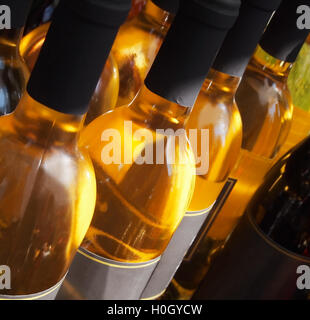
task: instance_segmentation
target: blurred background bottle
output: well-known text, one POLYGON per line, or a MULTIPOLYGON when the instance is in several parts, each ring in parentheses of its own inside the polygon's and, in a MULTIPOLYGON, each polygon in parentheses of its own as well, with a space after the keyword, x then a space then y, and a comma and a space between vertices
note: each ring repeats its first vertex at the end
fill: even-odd
POLYGON ((283 157, 278 162, 266 176, 266 180, 257 192, 250 203, 243 218, 232 234, 223 251, 214 262, 200 287, 194 295, 194 299, 236 299, 241 300, 250 299, 254 300, 273 299, 306 299, 310 292, 309 282, 310 252, 310 139, 308 139, 295 148, 283 157))

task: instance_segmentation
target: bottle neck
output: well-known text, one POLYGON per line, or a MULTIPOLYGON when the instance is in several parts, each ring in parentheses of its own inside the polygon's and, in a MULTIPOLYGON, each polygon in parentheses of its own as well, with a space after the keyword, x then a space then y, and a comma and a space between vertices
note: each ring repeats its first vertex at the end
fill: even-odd
POLYGON ((150 0, 148 0, 142 12, 142 13, 147 19, 151 20, 152 24, 156 24, 162 28, 168 29, 172 22, 173 21, 174 15, 164 10, 157 6, 150 0))
POLYGON ((241 78, 236 76, 232 76, 225 73, 223 73, 212 68, 211 68, 204 83, 201 89, 205 92, 215 91, 216 92, 221 92, 222 95, 231 96, 233 100, 234 98, 237 90, 241 81, 241 78))
POLYGON ((76 115, 82 115, 86 113, 92 95, 95 89, 111 49, 120 25, 126 19, 129 9, 130 0, 108 1, 95 0, 91 1, 77 0, 60 1, 55 13, 44 43, 27 85, 27 90, 33 99, 61 113, 76 115), (98 39, 105 39, 99 42, 98 39))
POLYGON ((0 57, 4 58, 9 57, 18 57, 20 56, 19 51, 19 47, 21 39, 22 39, 23 33, 24 28, 17 28, 15 29, 5 30, 1 30, 0 35, 0 57))
POLYGON ((280 80, 284 81, 286 80, 293 65, 293 63, 280 60, 272 56, 265 51, 259 46, 258 46, 250 62, 250 64, 254 65, 255 67, 260 69, 274 77, 276 77, 280 80))
POLYGON ((16 109, 12 114, 14 121, 14 127, 22 137, 23 136, 37 144, 44 146, 52 145, 58 147, 63 146, 76 148, 79 134, 82 128, 85 117, 67 114, 58 112, 43 105, 31 98, 27 92, 26 92, 21 99, 16 109))
POLYGON ((177 104, 167 100, 152 92, 144 85, 139 92, 136 98, 130 106, 129 108, 133 111, 138 115, 138 121, 141 120, 141 122, 146 123, 152 129, 171 129, 176 130, 184 128, 185 123, 189 117, 191 109, 177 104))

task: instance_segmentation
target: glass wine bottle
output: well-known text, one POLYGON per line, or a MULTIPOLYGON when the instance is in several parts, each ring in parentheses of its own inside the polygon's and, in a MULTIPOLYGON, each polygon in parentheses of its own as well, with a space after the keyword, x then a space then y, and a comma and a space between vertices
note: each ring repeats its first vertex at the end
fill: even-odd
POLYGON ((123 0, 116 5, 114 0, 67 0, 61 2, 55 13, 54 19, 39 57, 31 76, 26 91, 15 111, 9 115, 0 118, 0 182, 1 186, 0 201, 0 262, 10 268, 11 280, 7 287, 0 292, 0 299, 50 299, 54 298, 91 221, 94 209, 96 196, 96 184, 93 166, 86 150, 78 144, 79 133, 82 127, 88 102, 95 87, 120 25, 125 19, 129 10, 130 0, 123 0), (104 38, 105 42, 98 46, 98 38, 104 38))
POLYGON ((190 200, 195 180, 195 159, 186 139, 185 122, 188 117, 209 69, 229 27, 233 24, 238 7, 231 15, 223 13, 229 11, 230 7, 224 4, 220 9, 212 10, 205 1, 186 1, 181 2, 180 10, 172 25, 141 90, 131 105, 118 108, 98 118, 85 128, 81 137, 81 143, 87 147, 94 164, 97 180, 97 202, 92 223, 70 269, 63 288, 75 293, 75 297, 86 299, 139 299, 162 254, 183 217, 190 200), (215 13, 218 18, 210 24, 209 20, 215 13))

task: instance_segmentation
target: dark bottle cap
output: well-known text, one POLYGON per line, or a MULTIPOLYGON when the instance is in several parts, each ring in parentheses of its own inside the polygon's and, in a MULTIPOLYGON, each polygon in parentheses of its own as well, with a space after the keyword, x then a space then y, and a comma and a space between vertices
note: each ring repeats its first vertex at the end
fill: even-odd
POLYGON ((278 7, 282 0, 242 0, 239 16, 235 24, 228 33, 212 67, 218 71, 241 78, 255 49, 272 14, 278 7))
POLYGON ((297 8, 301 5, 310 5, 310 0, 283 0, 282 3, 270 22, 260 42, 260 46, 269 54, 277 59, 288 62, 294 62, 303 44, 309 33, 309 30, 305 29, 299 29, 297 26, 297 21, 300 15, 297 12, 297 8))
POLYGON ((31 5, 33 1, 34 0, 4 0, 2 1, 1 1, 0 5, 5 5, 9 7, 11 12, 11 28, 15 29, 23 27, 25 25, 31 5))
POLYGON ((180 0, 180 8, 176 17, 145 81, 146 86, 153 92, 168 100, 183 106, 192 107, 195 102, 205 78, 224 39, 229 29, 234 23, 239 13, 240 0, 217 0, 210 2, 203 0, 180 0))
POLYGON ((127 17, 131 4, 131 0, 62 0, 55 12, 53 20, 40 54, 29 81, 27 90, 31 97, 48 107, 64 113, 75 114, 84 114, 87 110, 88 105, 108 56, 120 25, 127 17))
POLYGON ((179 4, 180 0, 152 0, 152 1, 155 5, 168 12, 174 14, 176 14, 178 10, 179 6, 179 4))

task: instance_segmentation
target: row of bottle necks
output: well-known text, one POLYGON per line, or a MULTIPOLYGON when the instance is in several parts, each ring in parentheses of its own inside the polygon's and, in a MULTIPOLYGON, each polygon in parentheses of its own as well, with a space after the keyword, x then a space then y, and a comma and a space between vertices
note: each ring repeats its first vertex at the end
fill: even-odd
MULTIPOLYGON (((115 182, 106 185, 97 191, 97 198, 107 199, 100 204, 100 211, 106 215, 112 214, 114 209, 122 213, 119 217, 121 221, 114 221, 100 217, 93 222, 74 260, 74 268, 56 284, 50 285, 47 290, 37 289, 43 286, 36 283, 30 275, 29 281, 14 279, 23 283, 14 295, 20 299, 54 299, 61 286, 58 298, 70 299, 153 299, 162 295, 174 274, 176 274, 163 298, 191 298, 239 221, 254 193, 262 185, 269 170, 285 153, 308 135, 310 128, 310 113, 307 101, 307 78, 305 65, 309 58, 309 46, 305 44, 293 69, 289 74, 291 64, 275 61, 271 64, 267 53, 259 47, 248 67, 241 84, 230 76, 211 70, 198 99, 201 105, 200 116, 205 112, 207 121, 203 126, 219 136, 210 142, 212 149, 208 174, 197 176, 193 198, 187 212, 164 252, 166 239, 157 241, 157 252, 162 253, 160 258, 156 252, 133 250, 123 245, 129 235, 121 234, 117 240, 119 247, 95 225, 105 224, 107 229, 117 229, 117 224, 137 224, 129 237, 139 240, 139 232, 151 232, 150 242, 167 232, 163 220, 175 219, 172 213, 181 201, 171 193, 164 216, 153 220, 165 194, 159 190, 152 195, 157 199, 158 208, 144 207, 147 202, 139 192, 141 184, 155 185, 155 181, 162 180, 160 185, 170 184, 170 188, 183 187, 185 200, 192 187, 184 187, 192 172, 183 176, 183 181, 173 182, 166 177, 161 177, 161 170, 132 165, 123 172, 103 172, 100 181, 115 177, 115 182), (286 83, 290 73, 288 82, 295 102, 294 108, 289 101, 286 83), (229 102, 239 84, 236 96, 239 109, 229 102), (230 127, 231 132, 221 135, 222 126, 230 127), (148 176, 149 182, 142 181, 140 172, 148 176), (241 121, 243 125, 243 139, 241 135, 241 121), (241 153, 238 147, 242 139, 241 153), (142 230, 137 226, 144 223, 142 230), (121 175, 127 175, 123 182, 121 175), (138 222, 142 215, 144 222, 138 222), (127 196, 127 192, 132 192, 132 196, 127 196), (155 214, 147 214, 144 209, 155 214), (102 279, 103 274, 110 277, 102 279), (182 260, 180 269, 175 273, 182 260)), ((170 14, 158 8, 150 0, 145 9, 152 18, 160 19, 160 24, 145 20, 145 12, 129 20, 121 27, 89 107, 89 111, 86 117, 86 125, 107 111, 132 101, 139 90, 173 18, 170 14), (132 47, 137 39, 141 39, 143 45, 132 47)), ((28 34, 21 41, 20 50, 29 69, 33 69, 50 24, 44 24, 28 34)), ((123 108, 119 108, 117 120, 130 119, 123 108)), ((85 133, 90 139, 98 128, 90 125, 85 133)), ((50 255, 54 248, 47 247, 45 251, 37 253, 43 257, 50 255)), ((143 89, 151 102, 157 100, 147 89, 143 89)), ((55 277, 46 275, 44 283, 52 283, 55 277)), ((80 192, 89 192, 94 186, 90 183, 80 192)), ((66 270, 68 262, 64 268, 63 256, 59 256, 59 265, 66 270)), ((197 122, 194 112, 187 126, 197 122)), ((85 231, 79 229, 73 241, 79 242, 78 236, 85 231)), ((75 221, 81 229, 85 228, 82 221, 75 221)), ((4 298, 13 298, 8 289, 4 298)), ((13 231, 4 228, 7 236, 13 231)), ((29 264, 29 275, 34 266, 29 264)), ((54 274, 65 274, 56 269, 54 274)), ((61 234, 59 246, 65 236, 61 234)), ((26 182, 20 188, 27 188, 26 182)), ((81 209, 88 203, 81 203, 81 209)), ((212 288, 209 280, 206 286, 212 288)), ((69 173, 63 172, 64 179, 69 173)), ((115 127, 122 125, 115 122, 115 127)), ((233 265, 236 261, 228 261, 233 265)), ((228 298, 233 296, 230 291, 228 298)), ((54 187, 61 188, 61 184, 54 187)), ((94 162, 95 169, 98 164, 94 162)))

